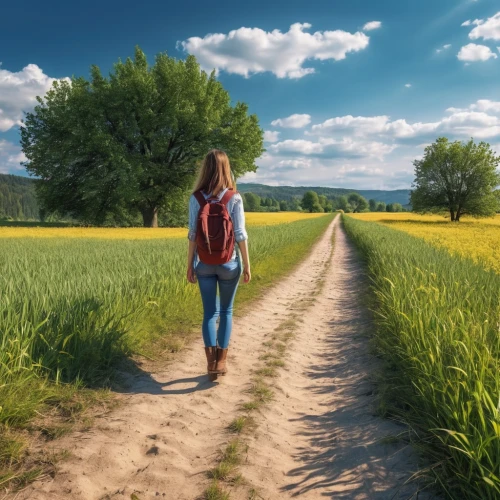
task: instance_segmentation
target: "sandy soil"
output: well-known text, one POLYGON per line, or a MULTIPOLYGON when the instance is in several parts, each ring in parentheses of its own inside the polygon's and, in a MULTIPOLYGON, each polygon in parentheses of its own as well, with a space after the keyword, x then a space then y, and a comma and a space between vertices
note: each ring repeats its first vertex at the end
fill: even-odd
MULTIPOLYGON (((372 327, 370 317, 362 302, 362 291, 366 286, 357 255, 339 225, 338 216, 307 258, 292 274, 267 292, 249 313, 235 321, 229 356, 229 373, 213 384, 204 373, 206 363, 201 338, 182 354, 181 358, 154 374, 142 373, 135 377, 121 407, 100 419, 91 431, 68 436, 58 441, 56 446, 71 451, 72 457, 62 463, 55 478, 36 482, 17 495, 15 499, 101 499, 130 498, 134 492, 139 499, 162 498, 179 500, 199 498, 209 482, 206 473, 216 462, 218 455, 230 438, 226 427, 234 418, 241 415, 240 405, 248 400, 246 390, 265 341, 277 326, 288 318, 296 304, 307 300, 323 278, 325 282, 321 292, 302 315, 303 323, 289 349, 285 367, 276 381, 275 400, 256 416, 256 431, 245 437, 249 447, 240 471, 265 500, 299 496, 308 499, 324 498, 375 499, 409 498, 418 490, 416 483, 404 484, 418 467, 415 455, 403 444, 389 444, 386 437, 404 433, 404 427, 374 415, 373 376, 377 361, 368 352, 368 333, 372 327), (331 266, 331 244, 333 231, 336 240, 331 266)), ((232 494, 232 498, 246 498, 245 488, 232 494)), ((418 498, 430 498, 419 493, 418 498)))

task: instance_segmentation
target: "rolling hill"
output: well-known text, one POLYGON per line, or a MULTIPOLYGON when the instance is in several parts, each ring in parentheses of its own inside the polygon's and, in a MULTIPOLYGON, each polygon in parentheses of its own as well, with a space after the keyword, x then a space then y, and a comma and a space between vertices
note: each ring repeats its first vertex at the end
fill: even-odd
POLYGON ((254 193, 261 197, 268 197, 288 201, 295 197, 302 197, 306 191, 312 190, 321 195, 325 195, 328 197, 334 197, 346 195, 355 191, 367 199, 374 199, 380 202, 391 203, 399 203, 404 206, 409 205, 410 190, 365 190, 338 188, 322 187, 312 187, 272 186, 250 183, 239 183, 237 187, 239 191, 243 193, 248 192, 254 193))

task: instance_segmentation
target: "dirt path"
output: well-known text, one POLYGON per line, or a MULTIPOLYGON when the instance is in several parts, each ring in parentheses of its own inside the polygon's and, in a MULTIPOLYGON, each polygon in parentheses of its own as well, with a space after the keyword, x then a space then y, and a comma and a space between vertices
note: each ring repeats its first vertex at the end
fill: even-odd
POLYGON ((373 326, 371 317, 363 303, 363 293, 368 286, 357 254, 339 223, 335 229, 335 242, 333 260, 325 275, 325 284, 321 293, 302 317, 302 322, 291 348, 286 370, 279 381, 274 404, 263 411, 258 433, 250 439, 248 459, 243 472, 265 499, 299 497, 308 499, 333 498, 380 500, 417 498, 422 500, 432 498, 430 494, 419 492, 419 486, 414 482, 404 484, 418 469, 417 460, 413 450, 395 437, 404 433, 405 427, 394 422, 380 418, 374 414, 375 407, 373 378, 377 368, 377 360, 369 354, 368 335, 373 326))
POLYGON ((241 471, 266 500, 289 497, 371 499, 409 498, 416 488, 402 486, 416 468, 415 457, 402 445, 382 444, 379 439, 402 432, 402 427, 374 416, 371 375, 375 366, 367 351, 366 331, 370 328, 370 319, 360 302, 362 282, 359 262, 336 218, 305 261, 289 276, 266 293, 249 314, 235 321, 229 359, 230 373, 218 383, 210 383, 204 373, 205 362, 201 339, 164 371, 136 377, 122 407, 101 419, 91 431, 62 438, 57 445, 72 452, 72 457, 63 463, 55 479, 37 482, 19 494, 16 499, 99 499, 130 498, 134 492, 139 499, 159 498, 192 500, 199 497, 208 483, 206 473, 214 464, 220 451, 229 440, 227 426, 240 413, 239 408, 248 398, 244 391, 248 386, 254 363, 264 342, 277 326, 289 317, 291 305, 308 299, 320 280, 326 278, 321 293, 303 315, 303 326, 291 346, 285 367, 276 382, 276 399, 258 415, 256 432, 248 437, 249 449, 241 471), (332 233, 336 238, 333 261, 330 267, 332 233))

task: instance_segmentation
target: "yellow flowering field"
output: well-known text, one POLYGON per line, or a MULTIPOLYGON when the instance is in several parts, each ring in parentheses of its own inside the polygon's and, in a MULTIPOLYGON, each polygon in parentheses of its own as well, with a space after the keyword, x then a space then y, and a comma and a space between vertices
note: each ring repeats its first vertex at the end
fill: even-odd
POLYGON ((92 227, 88 228, 84 227, 0 227, 0 238, 91 238, 111 240, 116 239, 136 240, 147 239, 181 238, 187 236, 187 230, 183 228, 102 228, 92 227))
POLYGON ((471 258, 485 267, 493 269, 500 274, 500 214, 493 218, 479 219, 468 217, 462 218, 459 223, 454 223, 440 215, 420 215, 412 213, 387 213, 382 212, 376 213, 348 214, 357 219, 377 222, 422 238, 436 246, 447 248, 451 253, 465 257, 471 258))
POLYGON ((258 212, 251 212, 245 214, 247 226, 262 226, 275 225, 293 222, 301 220, 316 218, 324 216, 326 215, 323 213, 312 213, 290 212, 278 212, 274 213, 258 212))
MULTIPOLYGON (((0 238, 80 238, 113 239, 139 240, 144 239, 187 238, 187 229, 183 228, 97 228, 93 227, 89 228, 81 227, 21 227, 5 226, 0 228, 0 238)), ((290 212, 278 212, 276 213, 246 213, 246 221, 248 226, 265 226, 282 224, 324 216, 325 214, 290 212)))

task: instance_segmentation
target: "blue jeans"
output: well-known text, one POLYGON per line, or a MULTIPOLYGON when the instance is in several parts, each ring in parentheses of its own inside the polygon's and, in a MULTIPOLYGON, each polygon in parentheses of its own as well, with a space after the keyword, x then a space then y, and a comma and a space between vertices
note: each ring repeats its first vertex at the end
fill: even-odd
POLYGON ((195 271, 199 285, 203 305, 204 313, 202 328, 203 339, 206 347, 210 347, 218 345, 221 348, 228 348, 232 327, 233 304, 242 270, 239 257, 237 257, 224 264, 218 265, 212 265, 206 264, 198 259, 195 265, 195 271), (219 317, 219 322, 218 329, 216 329, 216 322, 219 317), (217 284, 218 286, 219 295, 217 297, 217 284))

